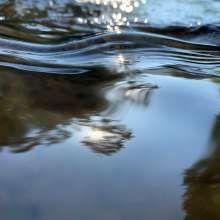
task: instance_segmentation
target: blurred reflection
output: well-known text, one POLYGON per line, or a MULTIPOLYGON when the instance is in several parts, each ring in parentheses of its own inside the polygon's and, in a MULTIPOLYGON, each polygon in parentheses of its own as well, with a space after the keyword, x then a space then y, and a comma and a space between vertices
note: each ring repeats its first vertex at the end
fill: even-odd
POLYGON ((212 131, 210 147, 208 154, 206 157, 198 162, 191 168, 186 171, 184 180, 184 184, 186 187, 186 192, 184 198, 184 208, 186 212, 185 220, 218 220, 220 215, 220 114, 216 118, 214 126, 212 131))
POLYGON ((111 93, 112 89, 117 81, 115 77, 108 76, 105 81, 104 73, 99 78, 100 73, 93 72, 88 75, 73 77, 74 76, 49 75, 14 72, 10 72, 4 69, 4 74, 1 75, 0 82, 0 102, 1 106, 0 113, 0 145, 1 149, 7 146, 12 152, 22 152, 27 151, 38 145, 51 145, 62 141, 75 135, 80 138, 80 141, 94 151, 108 155, 116 152, 123 147, 124 142, 132 137, 132 132, 118 121, 111 119, 111 109, 120 109, 123 104, 122 100, 131 99, 133 104, 142 103, 146 105, 151 87, 143 84, 138 86, 135 82, 131 83, 124 82, 122 86, 114 91, 115 96, 111 99, 107 98, 107 93, 111 93), (106 90, 106 86, 111 89, 106 90))
POLYGON ((119 83, 109 92, 108 97, 112 104, 111 105, 106 111, 106 114, 118 114, 123 115, 123 112, 128 110, 128 109, 134 105, 137 106, 147 107, 150 101, 151 95, 154 90, 158 88, 158 86, 150 83, 145 83, 142 81, 141 83, 138 79, 137 81, 135 80, 136 79, 125 82, 119 83))
POLYGON ((108 105, 108 103, 101 93, 101 90, 105 83, 91 78, 89 77, 81 79, 80 78, 76 79, 66 76, 38 75, 22 73, 11 73, 4 71, 6 72, 1 74, 0 85, 0 102, 1 106, 0 113, 0 146, 9 146, 15 152, 28 150, 32 147, 41 144, 51 144, 59 142, 73 135, 70 130, 66 129, 67 125, 71 125, 71 118, 87 118, 91 115, 104 110, 108 105))
POLYGON ((107 154, 105 155, 110 155, 117 152, 122 148, 125 141, 130 139, 132 136, 132 132, 125 127, 125 126, 120 124, 116 121, 106 119, 104 120, 98 121, 96 122, 95 120, 86 125, 89 126, 87 130, 87 136, 84 137, 83 143, 95 152, 98 153, 107 154))
POLYGON ((123 95, 124 100, 127 100, 133 103, 145 105, 145 106, 148 105, 149 99, 150 96, 153 90, 159 88, 156 86, 151 84, 143 83, 130 82, 128 87, 126 88, 121 88, 121 91, 123 95))

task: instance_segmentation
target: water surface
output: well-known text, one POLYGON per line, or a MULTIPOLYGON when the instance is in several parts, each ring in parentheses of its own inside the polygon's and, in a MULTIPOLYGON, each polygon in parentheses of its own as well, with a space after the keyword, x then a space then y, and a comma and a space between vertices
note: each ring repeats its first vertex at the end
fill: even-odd
POLYGON ((220 133, 220 80, 219 1, 192 0, 182 1, 171 0, 167 1, 121 0, 83 0, 73 1, 65 0, 39 1, 1 0, 0 5, 0 105, 0 181, 0 218, 6 220, 61 220, 125 220, 211 220, 220 220, 220 166, 219 161, 220 133))

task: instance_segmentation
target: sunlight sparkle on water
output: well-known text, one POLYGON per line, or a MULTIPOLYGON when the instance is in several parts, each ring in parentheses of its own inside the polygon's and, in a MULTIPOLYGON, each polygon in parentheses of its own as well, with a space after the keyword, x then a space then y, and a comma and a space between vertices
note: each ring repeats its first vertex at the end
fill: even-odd
POLYGON ((90 141, 97 141, 95 142, 99 141, 102 141, 105 137, 107 132, 105 132, 100 129, 94 128, 96 129, 92 129, 89 131, 88 138, 90 141))
POLYGON ((132 17, 131 15, 136 12, 134 11, 142 6, 140 5, 146 4, 146 0, 78 0, 78 2, 83 3, 89 3, 105 7, 105 13, 100 16, 93 19, 92 23, 97 24, 105 24, 108 31, 112 32, 121 33, 120 25, 121 26, 129 26, 130 24, 130 20, 133 22, 138 22, 138 19, 135 17, 131 19, 130 17, 132 17))

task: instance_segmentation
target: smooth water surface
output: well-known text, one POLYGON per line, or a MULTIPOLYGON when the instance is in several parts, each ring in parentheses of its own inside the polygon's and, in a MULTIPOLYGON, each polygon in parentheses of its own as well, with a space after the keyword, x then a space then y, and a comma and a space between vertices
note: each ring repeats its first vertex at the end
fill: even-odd
POLYGON ((220 3, 216 1, 194 0, 178 1, 146 0, 79 0, 75 1, 65 0, 38 1, 22 0, 1 0, 0 5, 0 136, 0 220, 117 220, 220 220, 220 214, 220 44, 220 29, 219 25, 220 3))

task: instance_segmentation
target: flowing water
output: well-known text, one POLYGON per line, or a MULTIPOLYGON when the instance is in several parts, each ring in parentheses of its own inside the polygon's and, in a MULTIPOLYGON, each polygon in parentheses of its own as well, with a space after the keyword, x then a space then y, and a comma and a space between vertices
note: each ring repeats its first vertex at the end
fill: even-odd
POLYGON ((51 0, 0 0, 0 106, 0 220, 177 220, 220 220, 220 24, 220 2, 215 0, 51 0))

